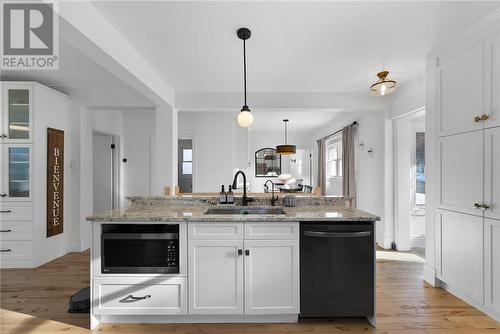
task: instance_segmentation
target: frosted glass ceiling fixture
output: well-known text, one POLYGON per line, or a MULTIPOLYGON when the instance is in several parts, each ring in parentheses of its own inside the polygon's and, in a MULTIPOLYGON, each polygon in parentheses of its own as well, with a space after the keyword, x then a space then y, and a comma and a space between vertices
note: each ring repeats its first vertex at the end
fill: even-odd
POLYGON ((372 85, 370 89, 374 95, 382 96, 387 95, 393 92, 395 89, 397 83, 393 80, 388 80, 387 77, 389 73, 389 71, 382 71, 377 74, 377 75, 379 79, 377 82, 372 85))
POLYGON ((246 28, 241 28, 237 30, 237 35, 243 42, 243 51, 244 75, 244 104, 239 114, 238 113, 237 121, 240 126, 244 128, 247 128, 251 126, 253 122, 253 117, 247 104, 246 80, 246 40, 250 38, 251 34, 250 30, 246 28))
POLYGON ((288 138, 287 133, 287 125, 289 121, 288 119, 283 119, 285 129, 284 134, 284 145, 280 145, 276 146, 276 150, 277 154, 286 155, 291 155, 296 153, 296 146, 294 145, 289 145, 287 141, 288 138))

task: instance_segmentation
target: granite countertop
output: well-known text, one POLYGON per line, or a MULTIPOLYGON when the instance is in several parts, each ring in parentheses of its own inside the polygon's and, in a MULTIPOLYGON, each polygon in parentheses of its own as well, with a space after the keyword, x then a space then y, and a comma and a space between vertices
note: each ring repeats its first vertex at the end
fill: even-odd
MULTIPOLYGON (((87 218, 88 221, 99 222, 108 222, 125 221, 144 222, 153 221, 178 222, 182 221, 191 222, 235 222, 239 221, 258 222, 321 222, 343 222, 347 221, 354 222, 379 221, 379 217, 360 210, 346 207, 327 205, 301 205, 293 207, 282 207, 286 214, 203 214, 207 209, 214 207, 213 205, 199 204, 171 204, 167 205, 133 205, 127 209, 117 210, 101 213, 87 218)), ((220 205, 226 207, 228 207, 232 205, 220 205)), ((245 207, 235 206, 241 208, 245 207)))

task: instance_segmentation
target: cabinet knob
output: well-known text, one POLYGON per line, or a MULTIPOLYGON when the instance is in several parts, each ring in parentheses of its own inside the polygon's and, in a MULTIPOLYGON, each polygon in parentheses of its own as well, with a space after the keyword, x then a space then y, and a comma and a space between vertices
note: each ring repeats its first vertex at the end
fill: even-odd
POLYGON ((481 121, 481 116, 475 116, 474 121, 475 122, 477 123, 481 121))
POLYGON ((237 251, 239 256, 243 255, 243 250, 242 249, 238 249, 238 251, 237 251))
POLYGON ((482 204, 478 203, 474 203, 473 206, 474 204, 474 208, 479 209, 483 208, 482 207, 482 204))
POLYGON ((490 209, 490 206, 486 204, 482 204, 481 207, 484 211, 485 210, 490 209))
POLYGON ((489 119, 489 115, 485 114, 484 113, 481 117, 481 120, 484 121, 488 120, 489 119))
POLYGON ((9 195, 7 194, 0 194, 0 197, 6 197, 9 195))
POLYGON ((8 136, 4 134, 2 134, 1 133, 0 138, 5 138, 8 136))
POLYGON ((250 255, 250 250, 245 250, 245 255, 248 256, 250 255))

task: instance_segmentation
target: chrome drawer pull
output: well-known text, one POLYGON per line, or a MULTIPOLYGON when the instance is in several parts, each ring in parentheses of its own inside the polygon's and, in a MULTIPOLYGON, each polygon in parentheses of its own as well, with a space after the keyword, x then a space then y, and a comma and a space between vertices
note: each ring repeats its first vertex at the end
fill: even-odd
POLYGON ((1 249, 0 252, 9 252, 13 250, 10 249, 1 249))
POLYGON ((146 295, 142 297, 136 297, 132 295, 129 295, 128 298, 134 300, 142 300, 151 298, 151 295, 146 295))
POLYGON ((6 229, 8 230, 0 230, 0 232, 12 232, 12 230, 10 229, 6 229))
POLYGON ((10 213, 13 211, 11 210, 1 210, 0 213, 10 213))

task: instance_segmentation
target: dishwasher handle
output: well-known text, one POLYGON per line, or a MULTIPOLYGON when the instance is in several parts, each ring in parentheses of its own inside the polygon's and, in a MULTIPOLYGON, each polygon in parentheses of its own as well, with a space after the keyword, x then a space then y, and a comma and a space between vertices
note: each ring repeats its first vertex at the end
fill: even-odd
POLYGON ((367 231, 347 232, 339 232, 319 231, 304 231, 305 236, 321 238, 354 238, 367 237, 371 235, 371 231, 367 231))

